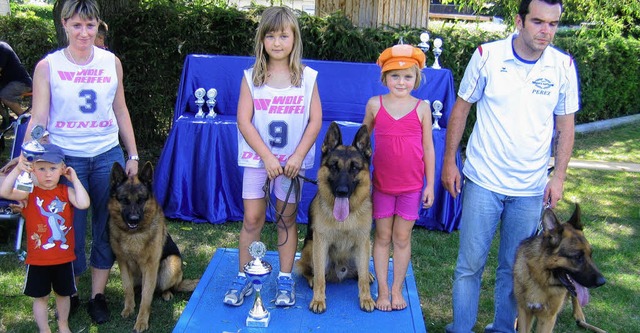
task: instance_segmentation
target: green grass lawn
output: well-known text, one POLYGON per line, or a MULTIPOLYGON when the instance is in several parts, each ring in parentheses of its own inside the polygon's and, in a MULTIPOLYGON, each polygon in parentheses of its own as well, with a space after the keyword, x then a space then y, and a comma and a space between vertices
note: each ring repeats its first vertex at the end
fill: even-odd
MULTIPOLYGON (((640 173, 570 169, 565 186, 564 199, 556 210, 561 219, 567 219, 573 210, 573 201, 581 204, 586 235, 594 249, 593 256, 607 280, 607 284, 591 292, 591 303, 584 308, 587 321, 609 332, 637 332, 640 325, 640 257, 636 254, 640 246, 640 173)), ((426 328, 432 332, 444 332, 444 326, 451 320, 451 292, 453 271, 457 254, 458 232, 449 234, 431 231, 418 227, 413 232, 413 252, 412 261, 426 328)), ((182 251, 185 263, 185 278, 198 278, 204 271, 217 247, 237 247, 240 222, 230 222, 218 225, 187 223, 169 220, 168 225, 172 235, 182 251)), ((31 299, 22 294, 24 265, 13 256, 2 256, 0 260, 0 332, 36 332, 36 326, 32 318, 31 299)), ((637 123, 604 132, 577 135, 574 157, 582 159, 627 162, 640 162, 640 131, 637 123)), ((90 287, 89 274, 82 275, 79 287, 84 307, 71 318, 70 325, 74 332, 122 332, 131 331, 136 318, 122 319, 119 314, 122 309, 123 296, 118 268, 115 264, 106 292, 112 313, 110 322, 99 326, 90 323, 85 306, 90 287)), ((175 298, 167 303, 157 296, 152 303, 151 332, 170 332, 187 304, 190 294, 176 294, 175 298)), ((493 319, 493 290, 497 248, 495 241, 483 278, 478 323, 474 330, 479 331, 493 319)), ((555 332, 580 332, 584 330, 575 327, 569 303, 559 316, 555 332)), ((263 240, 271 250, 276 247, 275 226, 269 223, 265 228, 263 240)), ((12 242, 0 238, 0 250, 10 250, 12 242)), ((300 225, 298 238, 301 246, 306 229, 305 225, 300 225)), ((52 329, 56 329, 52 300, 50 315, 52 329)))

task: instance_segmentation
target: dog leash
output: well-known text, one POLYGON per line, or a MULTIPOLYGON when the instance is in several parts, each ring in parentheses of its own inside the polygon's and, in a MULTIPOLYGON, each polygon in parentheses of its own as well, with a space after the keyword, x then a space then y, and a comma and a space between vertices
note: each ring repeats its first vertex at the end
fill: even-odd
POLYGON ((551 207, 551 206, 550 202, 546 202, 548 203, 545 203, 542 210, 541 217, 538 224, 537 229, 535 233, 536 236, 542 234, 544 230, 543 222, 542 221, 544 213, 544 210, 551 207))
POLYGON ((271 203, 270 194, 270 179, 267 178, 263 187, 263 191, 265 194, 265 199, 267 207, 272 207, 274 211, 276 226, 281 227, 278 222, 282 221, 282 228, 284 228, 287 233, 284 241, 277 246, 285 245, 288 240, 288 230, 283 219, 286 217, 296 216, 299 208, 299 203, 301 200, 301 181, 305 181, 317 185, 317 181, 306 177, 300 174, 299 174, 290 181, 285 199, 283 200, 285 204, 283 205, 282 209, 279 213, 271 203), (291 215, 285 215, 284 211, 288 205, 288 201, 293 191, 295 191, 296 198, 294 204, 294 209, 291 215))

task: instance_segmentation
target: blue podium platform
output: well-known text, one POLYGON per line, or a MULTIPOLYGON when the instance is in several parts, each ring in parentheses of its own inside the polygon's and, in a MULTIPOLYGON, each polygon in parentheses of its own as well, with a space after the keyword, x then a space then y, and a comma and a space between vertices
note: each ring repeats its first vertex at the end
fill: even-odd
MULTIPOLYGON (((269 251, 264 259, 272 265, 273 269, 262 290, 263 301, 271 315, 271 320, 268 328, 245 327, 245 319, 253 303, 253 293, 240 307, 233 307, 223 304, 222 300, 232 278, 237 274, 238 256, 238 249, 218 248, 214 255, 174 329, 173 333, 186 332, 276 332, 280 333, 293 332, 397 332, 401 333, 416 332, 426 332, 411 263, 408 269, 403 293, 408 305, 406 309, 399 311, 384 312, 375 310, 370 313, 360 310, 359 306, 357 282, 353 279, 337 284, 327 284, 326 292, 327 302, 327 311, 321 314, 316 314, 307 309, 314 293, 305 279, 294 274, 296 285, 296 304, 291 307, 275 307, 273 300, 276 289, 276 277, 279 270, 278 255, 276 251, 269 251)), ((377 299, 377 285, 375 281, 371 287, 373 298, 377 299)), ((370 271, 373 272, 373 261, 370 259, 370 271)), ((392 260, 390 266, 390 279, 392 275, 392 260)))

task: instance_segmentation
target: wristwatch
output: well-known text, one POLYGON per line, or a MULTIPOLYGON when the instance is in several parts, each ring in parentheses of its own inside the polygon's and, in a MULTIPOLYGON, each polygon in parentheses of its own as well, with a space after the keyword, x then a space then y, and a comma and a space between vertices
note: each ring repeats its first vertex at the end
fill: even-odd
POLYGON ((132 160, 139 161, 140 159, 138 155, 131 155, 130 157, 129 155, 129 160, 132 160))

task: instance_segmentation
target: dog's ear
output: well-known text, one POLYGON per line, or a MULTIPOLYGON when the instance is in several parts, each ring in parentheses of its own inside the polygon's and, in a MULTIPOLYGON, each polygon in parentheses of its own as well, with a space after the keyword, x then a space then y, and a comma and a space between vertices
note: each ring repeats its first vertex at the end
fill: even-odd
POLYGON ((333 150, 340 145, 342 145, 342 136, 339 127, 336 122, 332 122, 329 127, 324 139, 321 150, 323 155, 333 150))
POLYGON ((583 229, 583 225, 582 225, 580 216, 581 216, 580 206, 576 202, 576 205, 573 213, 571 217, 568 222, 571 225, 576 229, 578 230, 582 230, 583 229))
POLYGON ((353 141, 352 146, 356 147, 356 149, 362 153, 369 162, 372 155, 371 141, 367 126, 363 124, 359 129, 355 136, 353 141))
POLYGON ((545 240, 549 241, 554 248, 560 244, 561 237, 563 230, 562 226, 554 212, 551 209, 547 208, 543 211, 542 222, 544 231, 543 234, 545 240))
POLYGON ((127 180, 128 178, 122 166, 118 162, 114 162, 111 172, 110 179, 111 195, 113 196, 115 193, 115 189, 121 184, 127 180))
POLYGON ((144 165, 140 171, 138 175, 138 178, 144 185, 148 187, 150 191, 152 190, 153 176, 154 171, 153 170, 153 166, 151 162, 147 161, 144 165))

